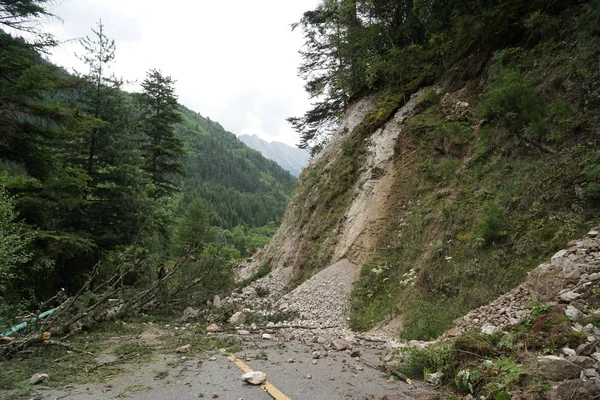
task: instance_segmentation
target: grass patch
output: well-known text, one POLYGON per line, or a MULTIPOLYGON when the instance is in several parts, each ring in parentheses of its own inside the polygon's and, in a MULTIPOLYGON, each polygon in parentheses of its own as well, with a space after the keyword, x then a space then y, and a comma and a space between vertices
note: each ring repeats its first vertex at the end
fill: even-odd
POLYGON ((91 357, 75 355, 67 355, 64 350, 52 348, 38 347, 30 349, 30 353, 18 359, 9 360, 0 362, 0 368, 3 372, 0 376, 0 389, 15 390, 19 393, 27 393, 32 387, 27 380, 35 373, 48 373, 51 377, 44 381, 44 385, 57 388, 71 383, 95 383, 104 381, 110 375, 121 369, 117 366, 111 369, 92 369, 97 365, 91 357))
POLYGON ((234 353, 243 349, 237 337, 231 336, 207 336, 200 331, 189 331, 185 334, 177 337, 170 347, 171 351, 180 346, 190 344, 193 351, 212 351, 224 348, 229 352, 234 353))

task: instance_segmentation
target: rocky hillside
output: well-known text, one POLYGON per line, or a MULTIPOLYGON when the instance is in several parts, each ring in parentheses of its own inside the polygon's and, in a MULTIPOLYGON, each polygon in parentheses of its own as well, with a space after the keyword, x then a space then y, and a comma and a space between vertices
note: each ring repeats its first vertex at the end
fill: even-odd
MULTIPOLYGON (((272 270, 272 292, 280 296, 290 309, 310 314, 315 306, 311 300, 294 296, 308 285, 314 290, 324 282, 337 287, 344 304, 329 311, 331 317, 320 322, 341 321, 354 330, 365 331, 378 328, 409 339, 433 339, 451 327, 453 320, 517 287, 532 269, 599 222, 600 146, 598 131, 599 80, 595 58, 591 57, 593 42, 581 40, 586 9, 576 8, 566 16, 562 43, 550 38, 534 46, 511 47, 471 60, 467 72, 458 74, 459 64, 435 82, 392 98, 387 91, 363 95, 352 103, 332 140, 303 172, 280 229, 265 252, 243 273, 246 278, 257 270, 272 270)), ((317 292, 322 300, 326 293, 317 292)))
POLYGON ((257 135, 241 135, 237 138, 249 147, 258 151, 265 157, 275 162, 293 175, 297 177, 299 176, 303 168, 308 164, 310 157, 309 152, 303 149, 296 148, 280 142, 268 142, 259 138, 257 135))

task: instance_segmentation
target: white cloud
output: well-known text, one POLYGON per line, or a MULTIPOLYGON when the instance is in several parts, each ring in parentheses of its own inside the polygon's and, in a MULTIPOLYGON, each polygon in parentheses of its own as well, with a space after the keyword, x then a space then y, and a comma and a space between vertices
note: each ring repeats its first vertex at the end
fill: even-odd
MULTIPOLYGON (((283 1, 279 0, 195 0, 172 0, 168 2, 152 0, 63 0, 51 10, 65 22, 51 21, 46 28, 62 39, 74 39, 88 35, 97 21, 102 18, 106 35, 117 42, 117 56, 113 71, 128 80, 138 80, 128 88, 136 91, 147 70, 155 68, 177 80, 176 87, 181 103, 194 110, 219 122, 227 129, 237 134, 256 134, 265 139, 297 144, 298 138, 284 118, 301 115, 310 105, 301 79, 297 77, 297 68, 300 62, 298 51, 302 44, 302 31, 292 32, 290 25, 300 19, 303 12, 313 8, 318 4, 318 0, 283 1)), ((81 51, 79 44, 74 40, 64 44, 54 51, 51 60, 67 68, 84 69, 73 53, 81 51)))

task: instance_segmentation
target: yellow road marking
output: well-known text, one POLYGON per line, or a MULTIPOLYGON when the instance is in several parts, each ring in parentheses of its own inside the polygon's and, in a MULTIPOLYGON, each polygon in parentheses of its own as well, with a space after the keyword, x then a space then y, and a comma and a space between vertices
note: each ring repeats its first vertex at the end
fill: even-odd
MULTIPOLYGON (((260 385, 264 391, 268 393, 272 397, 276 400, 291 400, 291 399, 270 383, 267 381, 260 385)), ((234 354, 228 353, 226 349, 220 349, 221 352, 226 355, 228 359, 234 363, 239 368, 245 373, 254 371, 250 367, 245 364, 242 360, 238 359, 234 354)))

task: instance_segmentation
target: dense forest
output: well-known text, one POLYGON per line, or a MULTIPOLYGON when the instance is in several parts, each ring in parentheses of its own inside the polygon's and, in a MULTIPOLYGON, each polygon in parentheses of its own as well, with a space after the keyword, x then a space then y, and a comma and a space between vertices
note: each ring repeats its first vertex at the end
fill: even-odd
POLYGON ((211 280, 218 275, 220 284, 203 293, 208 296, 231 283, 231 264, 266 243, 276 228, 296 180, 282 169, 245 146, 219 125, 179 105, 172 78, 150 68, 141 84, 141 92, 132 94, 123 91, 124 79, 108 72, 115 61, 116 43, 109 38, 101 22, 81 41, 78 55, 86 70, 69 73, 47 61, 46 56, 58 42, 53 36, 39 30, 39 18, 51 16, 46 9, 47 0, 1 0, 0 5, 0 326, 8 318, 30 309, 64 288, 67 295, 74 293, 89 279, 90 287, 123 269, 121 284, 133 287, 143 287, 154 280, 158 265, 192 254, 179 279, 183 282, 198 276, 210 265, 211 280))

